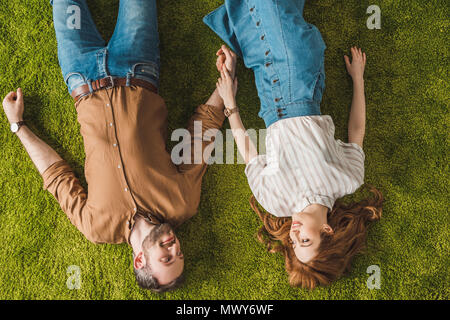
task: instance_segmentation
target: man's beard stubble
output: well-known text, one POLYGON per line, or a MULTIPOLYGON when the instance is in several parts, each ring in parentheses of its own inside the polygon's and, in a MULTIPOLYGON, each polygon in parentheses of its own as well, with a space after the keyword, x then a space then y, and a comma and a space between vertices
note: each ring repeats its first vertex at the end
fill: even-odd
POLYGON ((170 224, 166 223, 161 223, 163 224, 156 225, 150 232, 146 237, 143 242, 144 243, 150 247, 152 246, 160 240, 163 235, 168 234, 169 234, 169 232, 173 230, 170 224))

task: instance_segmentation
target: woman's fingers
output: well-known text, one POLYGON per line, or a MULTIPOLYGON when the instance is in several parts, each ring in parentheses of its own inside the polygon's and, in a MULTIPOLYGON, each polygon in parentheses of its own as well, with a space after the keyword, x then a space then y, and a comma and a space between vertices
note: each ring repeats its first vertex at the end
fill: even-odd
POLYGON ((229 80, 227 79, 230 77, 228 69, 227 69, 225 65, 223 68, 223 73, 225 77, 225 79, 229 80))
POLYGON ((350 60, 348 56, 346 55, 344 55, 344 59, 347 67, 350 67, 350 60))

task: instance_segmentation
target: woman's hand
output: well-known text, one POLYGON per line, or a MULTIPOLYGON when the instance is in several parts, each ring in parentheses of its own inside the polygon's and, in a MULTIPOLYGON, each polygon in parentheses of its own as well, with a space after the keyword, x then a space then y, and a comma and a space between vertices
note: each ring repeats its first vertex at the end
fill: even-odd
POLYGON ((348 55, 344 55, 344 59, 346 64, 347 71, 354 81, 357 80, 363 80, 365 66, 366 64, 366 55, 361 49, 356 47, 352 47, 351 50, 352 56, 352 60, 351 64, 348 55))
POLYGON ((227 47, 225 45, 221 45, 223 46, 215 53, 218 57, 216 62, 216 66, 218 71, 221 72, 224 66, 228 69, 230 74, 233 80, 235 77, 236 67, 237 57, 235 53, 227 47))
POLYGON ((229 109, 233 109, 236 107, 236 103, 235 99, 237 91, 238 81, 236 76, 233 80, 227 68, 226 69, 225 65, 221 71, 221 76, 216 84, 219 94, 223 100, 225 107, 229 109))
POLYGON ((3 101, 3 108, 9 122, 11 123, 15 123, 23 120, 24 105, 23 98, 23 93, 20 87, 16 92, 13 91, 7 94, 3 101))

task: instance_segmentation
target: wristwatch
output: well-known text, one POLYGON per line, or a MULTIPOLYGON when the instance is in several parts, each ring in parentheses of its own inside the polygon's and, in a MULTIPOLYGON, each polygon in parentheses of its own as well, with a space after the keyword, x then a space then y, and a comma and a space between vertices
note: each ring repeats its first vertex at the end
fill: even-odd
POLYGON ((25 121, 18 121, 20 122, 13 123, 12 122, 10 126, 11 132, 16 133, 18 132, 21 127, 25 124, 25 121))
POLYGON ((233 113, 239 112, 239 108, 238 107, 232 108, 234 109, 229 109, 225 107, 224 109, 224 113, 226 117, 230 117, 233 113))

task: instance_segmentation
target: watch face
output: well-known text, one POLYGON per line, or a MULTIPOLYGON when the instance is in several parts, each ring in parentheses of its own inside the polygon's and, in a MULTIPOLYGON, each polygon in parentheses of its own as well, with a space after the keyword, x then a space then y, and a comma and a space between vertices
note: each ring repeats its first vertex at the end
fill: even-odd
POLYGON ((18 131, 19 127, 20 126, 16 123, 12 123, 11 126, 11 130, 14 134, 15 133, 18 131))

